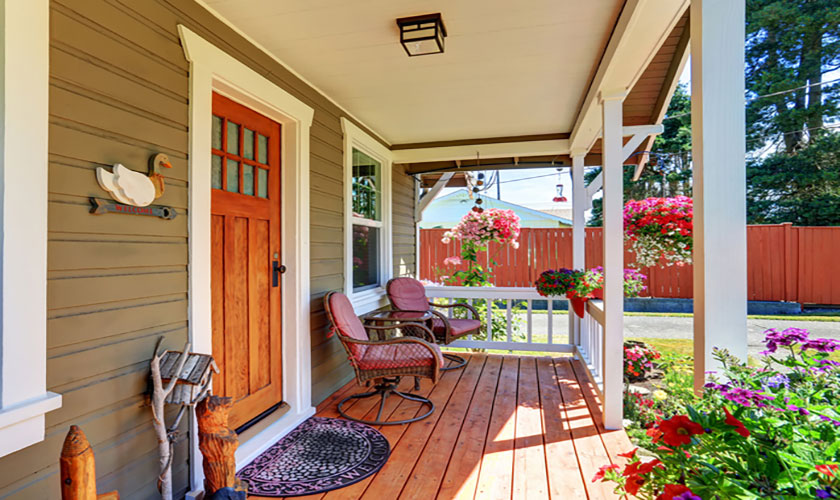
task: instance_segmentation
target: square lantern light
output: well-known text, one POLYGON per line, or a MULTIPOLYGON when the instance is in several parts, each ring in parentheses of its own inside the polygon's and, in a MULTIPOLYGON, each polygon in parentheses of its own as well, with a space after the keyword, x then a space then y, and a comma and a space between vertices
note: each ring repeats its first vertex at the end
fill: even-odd
POLYGON ((440 13, 422 15, 397 19, 397 23, 400 29, 400 41, 409 56, 415 56, 444 53, 444 39, 447 35, 440 13))

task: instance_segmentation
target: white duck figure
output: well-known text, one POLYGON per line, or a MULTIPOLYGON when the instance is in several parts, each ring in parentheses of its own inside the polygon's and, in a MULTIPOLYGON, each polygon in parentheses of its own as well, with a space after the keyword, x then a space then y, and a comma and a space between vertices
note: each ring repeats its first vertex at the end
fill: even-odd
POLYGON ((121 203, 140 207, 147 206, 163 194, 163 177, 158 171, 158 167, 172 168, 167 156, 159 153, 150 160, 149 171, 147 175, 131 170, 118 163, 113 166, 112 172, 108 172, 105 168, 99 167, 96 172, 98 183, 117 201, 121 203))

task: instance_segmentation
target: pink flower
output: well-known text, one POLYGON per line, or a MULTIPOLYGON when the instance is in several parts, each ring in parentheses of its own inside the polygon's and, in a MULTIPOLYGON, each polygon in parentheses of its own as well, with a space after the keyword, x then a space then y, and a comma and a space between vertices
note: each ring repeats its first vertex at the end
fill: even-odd
POLYGON ((456 256, 452 256, 444 259, 443 264, 447 265, 457 266, 463 263, 460 257, 456 256))

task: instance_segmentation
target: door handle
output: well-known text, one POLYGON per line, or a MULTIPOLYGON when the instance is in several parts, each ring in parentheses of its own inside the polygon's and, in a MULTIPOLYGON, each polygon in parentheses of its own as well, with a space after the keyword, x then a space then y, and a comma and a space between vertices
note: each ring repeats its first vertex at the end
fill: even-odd
POLYGON ((284 274, 287 269, 285 265, 281 265, 276 259, 273 263, 273 272, 272 287, 279 287, 279 280, 280 274, 284 274))

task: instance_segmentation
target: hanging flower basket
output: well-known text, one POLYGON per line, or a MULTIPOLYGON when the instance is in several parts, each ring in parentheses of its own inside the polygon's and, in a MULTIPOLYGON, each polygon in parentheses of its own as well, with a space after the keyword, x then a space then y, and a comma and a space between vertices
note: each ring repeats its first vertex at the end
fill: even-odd
POLYGON ((636 255, 636 261, 641 266, 657 266, 663 259, 666 265, 683 265, 692 263, 693 210, 691 197, 678 196, 671 198, 649 198, 639 201, 631 200, 624 206, 624 228, 625 240, 631 242, 632 248, 636 255))
POLYGON ((548 270, 543 272, 535 283, 538 293, 545 297, 560 297, 564 296, 569 299, 571 307, 579 317, 583 318, 585 302, 591 298, 594 290, 602 286, 603 277, 592 271, 575 270, 563 268, 558 270, 548 270))

